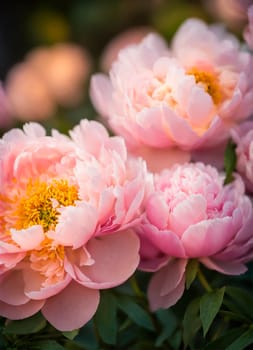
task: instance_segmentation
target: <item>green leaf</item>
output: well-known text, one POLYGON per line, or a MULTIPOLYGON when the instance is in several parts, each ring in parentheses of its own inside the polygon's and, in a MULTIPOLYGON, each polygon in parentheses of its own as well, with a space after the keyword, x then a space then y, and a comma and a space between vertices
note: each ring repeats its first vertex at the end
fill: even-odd
POLYGON ((241 350, 245 349, 248 345, 253 344, 253 329, 251 328, 245 332, 230 345, 224 350, 241 350))
POLYGON ((146 329, 153 331, 155 329, 154 328, 151 317, 142 307, 137 304, 136 303, 133 298, 126 296, 120 296, 118 299, 118 307, 125 313, 126 313, 129 318, 134 322, 140 326, 146 329))
POLYGON ((197 298, 192 300, 190 304, 187 306, 183 321, 183 340, 186 348, 189 344, 190 344, 196 334, 201 327, 201 322, 199 316, 200 302, 200 298, 197 298))
POLYGON ((233 300, 233 304, 236 304, 239 312, 239 314, 243 315, 251 319, 252 321, 253 317, 253 297, 251 293, 244 289, 237 287, 227 287, 226 290, 226 294, 233 300))
POLYGON ((227 184, 233 181, 233 171, 235 170, 236 166, 237 159, 235 149, 236 149, 236 145, 233 143, 231 139, 228 142, 228 143, 225 150, 224 165, 225 169, 226 177, 224 181, 224 184, 227 184))
POLYGON ((36 345, 32 348, 35 350, 64 350, 66 349, 54 340, 46 340, 44 341, 36 342, 36 345))
POLYGON ((97 329, 103 341, 108 344, 114 345, 116 344, 117 328, 117 303, 116 299, 114 295, 108 292, 102 293, 99 306, 94 318, 97 329))
POLYGON ((43 316, 42 317, 41 313, 37 313, 31 317, 22 320, 14 321, 10 321, 6 326, 3 331, 3 333, 7 334, 11 334, 22 335, 36 333, 43 329, 46 325, 47 323, 43 316))
POLYGON ((238 327, 240 328, 235 328, 228 331, 223 335, 219 338, 207 344, 202 350, 209 350, 226 349, 227 345, 228 346, 242 334, 244 329, 243 327, 238 327))
POLYGON ((199 265, 199 264, 198 260, 194 259, 193 259, 189 261, 186 268, 186 289, 189 289, 193 281, 195 280, 197 273, 199 265))
POLYGON ((161 332, 158 336, 155 342, 155 347, 158 347, 162 345, 166 339, 171 338, 172 334, 175 330, 177 326, 177 320, 173 312, 169 309, 163 310, 165 309, 161 309, 156 312, 156 314, 157 318, 163 326, 163 328, 161 332))
POLYGON ((222 304, 223 299, 225 290, 225 287, 222 288, 218 290, 206 293, 205 295, 201 297, 200 302, 200 317, 202 324, 204 337, 205 337, 215 317, 219 311, 222 304))
POLYGON ((72 340, 78 335, 79 331, 79 329, 77 329, 75 330, 66 332, 62 332, 63 335, 67 338, 71 340, 72 340))

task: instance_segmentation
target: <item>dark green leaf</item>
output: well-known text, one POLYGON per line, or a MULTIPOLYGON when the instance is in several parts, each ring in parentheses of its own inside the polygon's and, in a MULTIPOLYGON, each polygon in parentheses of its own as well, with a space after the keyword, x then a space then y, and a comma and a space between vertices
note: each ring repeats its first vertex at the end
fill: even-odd
POLYGON ((22 320, 14 321, 10 321, 6 326, 4 329, 4 333, 7 334, 13 334, 22 335, 36 333, 43 329, 46 325, 46 321, 43 316, 39 313, 38 313, 33 316, 22 320))
POLYGON ((44 341, 36 342, 35 346, 33 346, 33 349, 40 350, 65 350, 65 348, 54 340, 46 340, 44 341))
POLYGON ((97 329, 102 339, 105 343, 114 345, 116 343, 117 329, 117 303, 116 299, 114 295, 108 292, 104 292, 101 297, 99 306, 94 318, 97 329))
POLYGON ((126 296, 120 296, 118 299, 118 305, 121 310, 125 313, 126 313, 129 318, 134 322, 140 326, 149 330, 154 330, 154 328, 151 317, 150 316, 140 305, 136 304, 136 303, 133 298, 126 296))
POLYGON ((233 171, 235 170, 236 166, 236 161, 237 161, 235 149, 236 149, 236 145, 233 143, 231 139, 230 139, 226 147, 225 152, 224 162, 226 177, 224 181, 224 184, 227 184, 233 181, 233 171))
POLYGON ((161 332, 158 336, 155 342, 155 346, 158 347, 162 345, 165 340, 171 337, 177 326, 177 320, 173 313, 170 309, 164 310, 165 309, 161 309, 156 312, 156 315, 158 319, 163 326, 163 328, 161 332))
POLYGON ((219 311, 222 304, 223 299, 225 290, 225 287, 222 288, 218 290, 206 293, 200 300, 200 317, 202 324, 204 337, 205 337, 215 317, 219 311))
POLYGON ((222 336, 219 338, 207 344, 203 349, 204 350, 213 350, 224 349, 228 346, 243 333, 243 329, 245 328, 240 327, 239 328, 235 328, 228 331, 222 336))
POLYGON ((189 289, 192 283, 195 279, 197 274, 199 264, 198 260, 194 259, 193 259, 189 261, 186 268, 186 289, 189 289))
POLYGON ((195 298, 197 299, 192 300, 190 304, 188 306, 184 315, 183 324, 183 339, 185 346, 188 346, 191 342, 198 331, 201 327, 201 322, 199 316, 199 310, 200 306, 199 304, 200 302, 200 298, 195 298))
POLYGON ((71 340, 72 340, 78 335, 79 331, 79 329, 71 331, 67 332, 62 332, 63 335, 67 338, 71 340))
POLYGON ((251 328, 245 332, 230 345, 224 350, 241 350, 245 349, 248 345, 253 344, 253 329, 251 328))
POLYGON ((233 304, 236 304, 238 307, 239 314, 243 315, 251 319, 252 321, 253 317, 253 296, 251 293, 244 289, 237 287, 227 287, 226 290, 226 294, 233 300, 233 304))

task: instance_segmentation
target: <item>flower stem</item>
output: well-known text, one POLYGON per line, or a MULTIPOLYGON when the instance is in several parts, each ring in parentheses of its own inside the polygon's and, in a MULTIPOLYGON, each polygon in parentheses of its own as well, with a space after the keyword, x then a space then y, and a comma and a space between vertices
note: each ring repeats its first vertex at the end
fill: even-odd
POLYGON ((197 274, 199 280, 204 289, 208 292, 212 292, 213 289, 212 288, 208 282, 206 278, 200 269, 199 267, 197 274))
POLYGON ((143 292, 141 290, 138 284, 135 276, 132 276, 130 279, 130 283, 132 288, 135 293, 136 296, 139 297, 143 298, 144 296, 143 292))

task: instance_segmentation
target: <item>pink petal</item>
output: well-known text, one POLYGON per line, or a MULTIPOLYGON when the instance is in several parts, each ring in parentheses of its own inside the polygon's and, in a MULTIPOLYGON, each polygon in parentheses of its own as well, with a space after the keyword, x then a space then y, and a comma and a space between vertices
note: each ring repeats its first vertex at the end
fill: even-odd
POLYGON ((8 304, 15 305, 19 305, 27 303, 29 299, 24 293, 24 283, 22 274, 20 271, 14 270, 7 274, 6 275, 1 282, 0 295, 0 300, 8 304))
POLYGON ((93 103, 96 108, 102 116, 108 116, 109 112, 109 108, 108 107, 112 97, 111 94, 112 94, 112 90, 111 83, 107 76, 103 74, 96 74, 91 78, 90 89, 90 96, 93 103))
POLYGON ((0 301, 0 316, 8 318, 12 320, 17 320, 29 317, 33 315, 39 311, 41 309, 45 302, 44 300, 37 301, 33 300, 31 300, 26 303, 21 305, 16 305, 14 306, 0 301))
POLYGON ((91 239, 88 243, 86 247, 92 258, 95 261, 93 265, 87 266, 80 268, 81 272, 85 277, 79 282, 90 288, 109 288, 121 284, 133 274, 139 263, 139 240, 136 234, 130 230, 127 230, 91 239))
POLYGON ((153 275, 149 284, 148 291, 148 297, 151 309, 153 312, 159 308, 167 308, 173 305, 180 299, 183 294, 184 290, 185 278, 185 269, 187 264, 187 260, 177 259, 171 259, 169 263, 153 275))
POLYGON ((220 261, 210 258, 202 258, 198 260, 210 269, 215 270, 224 274, 231 275, 239 275, 244 273, 247 271, 247 267, 243 264, 238 262, 234 263, 233 261, 220 261))
POLYGON ((225 217, 223 218, 215 218, 217 219, 203 221, 189 227, 185 232, 182 237, 182 241, 186 251, 187 256, 192 257, 198 257, 209 256, 214 254, 218 252, 225 247, 234 236, 234 232, 232 224, 232 219, 229 217, 225 217))
POLYGON ((141 226, 142 234, 146 235, 149 240, 164 253, 170 256, 183 258, 186 257, 184 248, 182 243, 180 239, 174 232, 167 230, 159 230, 154 226, 150 224, 144 224, 141 226))
POLYGON ((61 215, 59 219, 59 222, 56 227, 55 232, 49 232, 48 235, 50 237, 59 244, 66 246, 71 246, 75 249, 78 248, 86 243, 94 233, 97 223, 97 213, 94 208, 83 202, 78 206, 69 206, 62 209, 61 215))
POLYGON ((15 242, 19 245, 21 249, 28 250, 34 249, 37 248, 44 239, 44 234, 43 229, 40 225, 36 225, 25 229, 19 230, 11 229, 11 236, 14 242, 15 242))
POLYGON ((202 195, 198 194, 193 194, 185 200, 179 203, 173 210, 169 217, 169 226, 171 230, 176 232, 180 237, 189 226, 199 222, 206 219, 207 216, 206 211, 206 205, 207 207, 206 199, 202 195))
POLYGON ((47 300, 41 311, 45 318, 56 328, 61 331, 71 331, 77 329, 81 327, 91 319, 95 313, 97 309, 99 301, 99 291, 97 290, 87 288, 79 284, 72 282, 59 294, 48 299, 47 300))

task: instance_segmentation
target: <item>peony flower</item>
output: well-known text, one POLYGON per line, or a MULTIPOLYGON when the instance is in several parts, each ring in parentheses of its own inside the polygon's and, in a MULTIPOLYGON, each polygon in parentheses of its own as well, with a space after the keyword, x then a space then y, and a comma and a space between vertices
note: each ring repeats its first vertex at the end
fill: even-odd
POLYGON ((27 61, 40 75, 44 81, 51 95, 58 104, 69 107, 69 106, 73 106, 80 102, 84 94, 84 84, 86 81, 90 72, 91 66, 91 60, 87 51, 83 48, 77 45, 68 43, 60 43, 48 48, 44 47, 38 48, 29 53, 27 57, 27 61))
POLYGON ((236 147, 237 161, 236 168, 237 170, 243 178, 247 189, 251 192, 253 192, 253 121, 246 121, 238 126, 238 127, 230 131, 234 142, 236 143, 236 147))
POLYGON ((174 146, 186 151, 217 146, 223 143, 228 137, 231 126, 246 118, 253 112, 253 78, 251 72, 253 68, 253 61, 250 54, 241 50, 238 41, 234 36, 226 34, 221 28, 209 27, 199 20, 192 19, 185 22, 179 29, 174 38, 170 52, 165 42, 157 35, 152 34, 146 37, 140 44, 130 46, 119 53, 118 58, 111 68, 109 77, 102 74, 98 74, 92 77, 90 94, 94 105, 98 112, 107 119, 110 126, 116 134, 122 135, 125 139, 130 150, 142 149, 144 147, 155 149, 170 149, 174 146))
POLYGON ((156 271, 152 277, 148 289, 148 295, 151 307, 154 310, 160 307, 168 307, 174 304, 183 295, 185 280, 185 270, 189 259, 197 259, 207 267, 225 274, 237 275, 246 272, 246 264, 253 256, 253 236, 252 232, 253 212, 251 201, 244 193, 244 186, 239 175, 233 183, 223 186, 224 176, 220 175, 214 167, 206 166, 202 163, 177 165, 156 175, 154 192, 147 197, 145 215, 137 229, 141 242, 140 256, 141 255, 140 269, 148 271, 156 271))
POLYGON ((139 238, 130 228, 139 222, 145 196, 152 179, 147 175, 145 165, 141 159, 128 159, 124 142, 120 137, 109 137, 104 127, 98 123, 84 120, 70 132, 71 138, 53 131, 52 136, 46 136, 45 131, 40 125, 33 123, 24 125, 24 131, 14 129, 5 134, 0 141, 0 290, 0 315, 12 319, 21 319, 32 315, 40 310, 46 319, 59 330, 71 330, 81 327, 95 314, 99 301, 99 289, 109 288, 121 284, 134 272, 139 262, 139 238))
POLYGON ((45 120, 52 116, 55 110, 55 103, 51 96, 45 83, 36 70, 27 63, 21 63, 16 65, 8 72, 6 84, 6 94, 9 102, 11 113, 18 119, 25 121, 45 120))
POLYGON ((0 83, 0 126, 1 128, 5 128, 9 126, 12 122, 12 117, 10 111, 9 101, 8 100, 5 92, 3 87, 2 86, 1 81, 0 83))
POLYGON ((253 50, 253 5, 251 5, 248 9, 248 25, 244 31, 244 38, 248 45, 251 50, 253 50))

